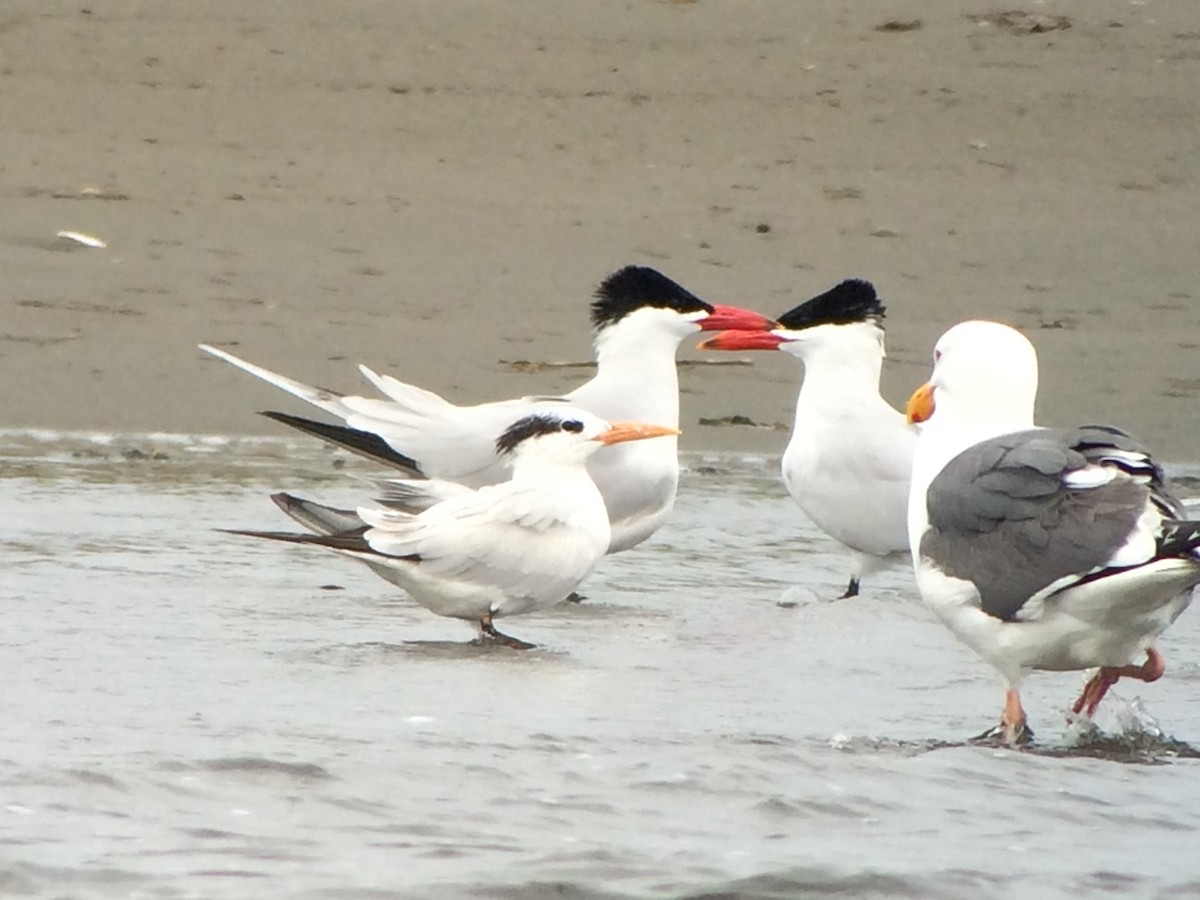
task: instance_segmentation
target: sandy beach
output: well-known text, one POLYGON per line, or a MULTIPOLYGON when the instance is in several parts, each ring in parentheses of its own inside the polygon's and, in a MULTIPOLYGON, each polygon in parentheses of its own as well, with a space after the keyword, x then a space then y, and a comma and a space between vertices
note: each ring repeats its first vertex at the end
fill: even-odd
MULTIPOLYGON (((605 558, 583 588, 587 599, 501 625, 537 649, 467 643, 478 626, 435 615, 350 558, 219 532, 284 526, 266 494, 288 489, 340 507, 359 504, 368 466, 317 446, 255 413, 309 408, 196 348, 206 342, 316 386, 365 391, 357 363, 468 402, 566 390, 589 376, 591 293, 606 275, 631 262, 654 266, 705 298, 778 314, 849 276, 872 279, 889 308, 884 394, 898 405, 927 377, 935 338, 963 318, 996 318, 1022 328, 1041 353, 1041 423, 1116 422, 1143 438, 1163 461, 1200 464, 1200 20, 1198 0, 1030 0, 1032 16, 976 0, 679 0, 190 0, 4 0, 0 5, 0 526, 5 675, 0 896, 545 899, 1040 898, 1200 896, 1195 844, 1200 825, 1200 613, 1185 615, 1158 641, 1168 674, 1154 685, 1123 676, 1092 723, 1065 715, 1087 675, 1054 671, 1021 684, 1037 741, 1019 753, 970 739, 995 721, 1007 686, 920 603, 906 561, 866 579, 858 599, 836 602, 849 574, 846 554, 799 513, 777 478, 801 375, 785 354, 680 352, 685 466, 671 524, 642 549, 605 558)), ((509 529, 497 532, 496 562, 456 565, 446 539, 403 554, 441 574, 529 583, 572 519, 535 547, 509 529)), ((544 521, 514 500, 522 524, 544 521)))
MULTIPOLYGON (((1196 271, 1200 234, 1200 30, 1193 0, 1067 0, 1031 9, 1069 19, 1070 28, 1030 32, 1040 20, 1001 21, 989 3, 724 2, 329 2, 160 4, 10 0, 0 12, 0 187, 6 212, 0 224, 0 427, 248 433, 273 431, 254 411, 298 405, 195 349, 207 341, 303 380, 347 391, 359 388, 358 361, 464 402, 569 388, 588 370, 520 364, 590 360, 587 308, 594 285, 624 263, 651 264, 706 298, 778 313, 849 275, 872 279, 889 305, 886 395, 898 403, 924 378, 935 337, 961 318, 998 318, 1024 329, 1042 354, 1041 422, 1111 421, 1126 426, 1174 461, 1200 458, 1200 320, 1196 271), (108 246, 96 250, 55 237, 63 229, 94 235, 108 246)), ((799 372, 794 360, 772 353, 743 366, 683 367, 685 447, 781 449, 787 436, 774 428, 700 426, 698 418, 736 415, 789 426, 799 372)), ((685 346, 681 359, 712 359, 685 346)))

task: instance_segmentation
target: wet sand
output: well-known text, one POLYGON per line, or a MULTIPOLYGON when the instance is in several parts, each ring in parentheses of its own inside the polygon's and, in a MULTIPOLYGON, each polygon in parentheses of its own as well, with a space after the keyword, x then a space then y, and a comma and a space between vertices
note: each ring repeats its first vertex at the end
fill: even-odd
MULTIPOLYGON (((777 313, 846 276, 871 277, 890 306, 886 394, 898 402, 925 376, 932 340, 954 320, 997 317, 1027 330, 1043 357, 1040 417, 1047 425, 1102 420, 1125 424, 1171 459, 1197 458, 1200 343, 1194 264, 1200 240, 1200 34, 1191 0, 1066 2, 1036 9, 1071 16, 1070 29, 1031 34, 971 18, 995 8, 985 3, 806 4, 470 2, 244 4, 218 0, 181 4, 15 2, 0 11, 0 186, 6 213, 0 224, 0 426, 184 432, 271 432, 252 412, 289 401, 194 349, 206 340, 313 383, 354 390, 359 361, 466 401, 568 388, 587 373, 571 368, 527 372, 513 361, 587 361, 589 291, 607 272, 632 261, 656 266, 705 297, 777 313), (107 249, 74 248, 54 237, 67 228, 104 239, 107 249)), ((780 449, 786 436, 772 429, 702 427, 697 418, 742 414, 758 422, 788 424, 799 371, 776 353, 749 366, 683 369, 685 447, 780 449)))

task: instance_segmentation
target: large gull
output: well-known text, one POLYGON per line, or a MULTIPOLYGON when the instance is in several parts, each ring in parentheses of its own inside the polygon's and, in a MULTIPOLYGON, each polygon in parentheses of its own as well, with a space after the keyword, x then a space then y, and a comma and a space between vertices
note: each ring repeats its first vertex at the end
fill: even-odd
POLYGON ((1031 343, 1015 329, 993 322, 969 321, 951 328, 935 345, 933 376, 909 399, 909 420, 924 423, 916 449, 909 507, 910 550, 921 596, 941 620, 964 642, 1000 672, 1008 687, 997 735, 1010 745, 1026 741, 1030 733, 1019 693, 1022 677, 1034 670, 1064 671, 1097 668, 1073 708, 1089 717, 1118 677, 1155 681, 1164 673, 1164 660, 1153 642, 1185 610, 1200 579, 1200 522, 1188 520, 1147 449, 1123 431, 1107 426, 1054 429, 1034 427, 1033 413, 1037 387, 1037 357, 1031 343))

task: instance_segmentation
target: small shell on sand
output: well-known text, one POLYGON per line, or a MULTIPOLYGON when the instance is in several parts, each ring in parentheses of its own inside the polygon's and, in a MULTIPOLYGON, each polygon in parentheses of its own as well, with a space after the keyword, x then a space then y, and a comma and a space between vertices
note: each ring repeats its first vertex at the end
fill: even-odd
POLYGON ((57 237, 66 240, 91 248, 102 249, 108 247, 105 242, 93 236, 80 232, 67 230, 57 231, 57 237))

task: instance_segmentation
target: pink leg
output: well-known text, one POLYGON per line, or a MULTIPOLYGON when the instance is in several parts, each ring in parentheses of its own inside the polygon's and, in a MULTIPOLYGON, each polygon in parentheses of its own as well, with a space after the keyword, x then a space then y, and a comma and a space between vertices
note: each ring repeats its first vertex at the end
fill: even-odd
POLYGON ((1127 665, 1119 667, 1103 667, 1088 681, 1072 709, 1076 714, 1083 712, 1089 717, 1093 716, 1100 703, 1111 686, 1123 677, 1149 682, 1157 681, 1165 672, 1165 661, 1161 653, 1151 646, 1147 651, 1147 660, 1141 665, 1127 665))
POLYGON ((1086 716, 1091 717, 1108 690, 1120 678, 1111 667, 1102 667, 1086 684, 1081 694, 1072 708, 1074 713, 1078 714, 1086 710, 1086 716))
POLYGON ((1027 742, 1029 738, 1026 721, 1026 716, 1022 706, 1018 691, 1010 688, 1006 693, 1005 700, 1001 721, 1001 735, 1007 745, 1016 746, 1027 742))

